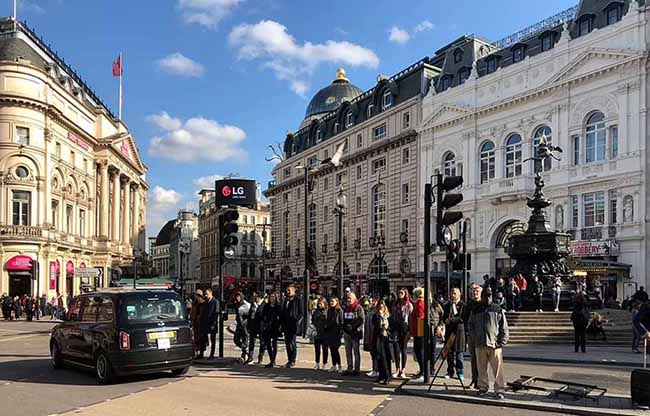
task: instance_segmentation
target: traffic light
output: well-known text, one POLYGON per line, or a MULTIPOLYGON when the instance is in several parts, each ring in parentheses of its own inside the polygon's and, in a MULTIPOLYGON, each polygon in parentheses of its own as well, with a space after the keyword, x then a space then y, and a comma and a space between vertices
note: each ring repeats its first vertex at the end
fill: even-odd
POLYGON ((238 210, 229 210, 224 212, 222 216, 222 227, 221 232, 222 236, 222 252, 229 248, 232 248, 238 245, 238 239, 237 234, 239 230, 237 222, 239 215, 238 210))
POLYGON ((447 258, 448 264, 452 265, 456 263, 460 257, 461 244, 459 240, 457 239, 453 239, 447 247, 447 258))
POLYGON ((457 205, 463 201, 463 195, 459 193, 447 193, 457 188, 463 184, 463 176, 449 176, 445 177, 441 174, 437 174, 437 186, 436 184, 437 196, 436 241, 438 246, 443 247, 449 247, 452 243, 452 234, 449 226, 461 220, 463 216, 462 212, 456 211, 446 211, 457 205))

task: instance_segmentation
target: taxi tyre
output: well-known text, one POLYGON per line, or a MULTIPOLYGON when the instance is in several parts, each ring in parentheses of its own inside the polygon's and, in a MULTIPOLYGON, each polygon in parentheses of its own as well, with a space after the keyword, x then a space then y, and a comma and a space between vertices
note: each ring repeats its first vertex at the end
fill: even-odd
POLYGON ((172 370, 171 369, 171 374, 174 376, 182 376, 186 374, 189 370, 190 367, 188 366, 180 368, 172 370))
POLYGON ((60 347, 56 341, 52 341, 50 347, 50 352, 52 365, 54 369, 58 370, 64 368, 64 364, 62 356, 60 347))
POLYGON ((105 385, 113 383, 115 380, 115 376, 113 368, 109 358, 107 354, 103 351, 99 351, 96 355, 95 362, 95 374, 97 381, 101 384, 105 385))

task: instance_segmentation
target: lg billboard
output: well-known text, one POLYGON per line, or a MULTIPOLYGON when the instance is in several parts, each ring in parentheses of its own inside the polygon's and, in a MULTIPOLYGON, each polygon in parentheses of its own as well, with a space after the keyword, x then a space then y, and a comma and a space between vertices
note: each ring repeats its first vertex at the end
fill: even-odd
POLYGON ((254 208, 256 204, 256 183, 254 180, 236 179, 224 179, 215 182, 216 198, 216 206, 242 206, 254 208))

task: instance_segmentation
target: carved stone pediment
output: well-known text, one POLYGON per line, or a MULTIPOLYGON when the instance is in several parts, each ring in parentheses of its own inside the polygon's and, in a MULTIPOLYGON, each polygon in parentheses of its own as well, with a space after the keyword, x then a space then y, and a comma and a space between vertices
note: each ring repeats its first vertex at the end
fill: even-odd
POLYGON ((423 127, 425 128, 440 124, 468 115, 472 113, 469 109, 460 107, 452 104, 442 104, 441 106, 434 110, 433 114, 423 123, 423 127))
POLYGON ((615 67, 640 58, 638 54, 626 51, 605 49, 591 49, 583 53, 570 62, 565 66, 554 76, 550 78, 547 84, 553 84, 558 82, 567 81, 602 72, 611 71, 615 67))

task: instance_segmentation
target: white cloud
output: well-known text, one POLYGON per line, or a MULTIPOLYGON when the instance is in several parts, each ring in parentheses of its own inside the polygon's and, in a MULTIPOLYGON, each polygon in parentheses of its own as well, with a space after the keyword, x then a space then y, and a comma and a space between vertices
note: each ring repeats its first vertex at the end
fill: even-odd
POLYGON ((184 21, 191 24, 195 23, 212 29, 216 28, 220 21, 231 13, 243 0, 179 0, 178 5, 181 10, 184 21))
POLYGON ((409 41, 411 37, 408 32, 396 26, 394 26, 389 29, 389 41, 400 44, 404 44, 409 41))
POLYGON ((436 27, 435 26, 431 21, 425 20, 415 26, 413 32, 416 33, 432 30, 436 27))
POLYGON ((246 152, 240 147, 246 137, 246 133, 238 127, 219 123, 219 122, 199 116, 184 121, 170 116, 165 112, 147 116, 147 121, 155 125, 160 130, 160 134, 151 139, 149 150, 150 156, 185 162, 201 160, 213 161, 240 160, 246 157, 246 152))
POLYGON ((225 178, 221 175, 210 175, 208 176, 204 176, 193 180, 194 185, 199 186, 201 190, 202 189, 211 188, 209 189, 214 189, 215 183, 215 181, 225 178))
POLYGON ((288 81, 293 92, 303 96, 309 87, 308 80, 310 75, 317 66, 325 62, 358 67, 376 68, 379 64, 379 58, 372 50, 347 41, 335 41, 329 40, 322 43, 305 42, 301 44, 288 32, 287 27, 273 20, 263 20, 255 24, 240 24, 232 30, 229 36, 229 42, 232 47, 237 49, 239 58, 246 60, 263 60, 262 68, 271 69, 279 80, 288 81))
POLYGON ((180 204, 183 197, 181 194, 172 189, 166 189, 157 185, 149 193, 147 208, 147 227, 149 236, 156 236, 164 224, 169 220, 175 217, 179 208, 181 208, 180 204))
POLYGON ((185 77, 200 77, 204 74, 205 70, 204 66, 183 55, 180 53, 176 52, 165 57, 157 61, 158 67, 162 70, 168 73, 185 77))

